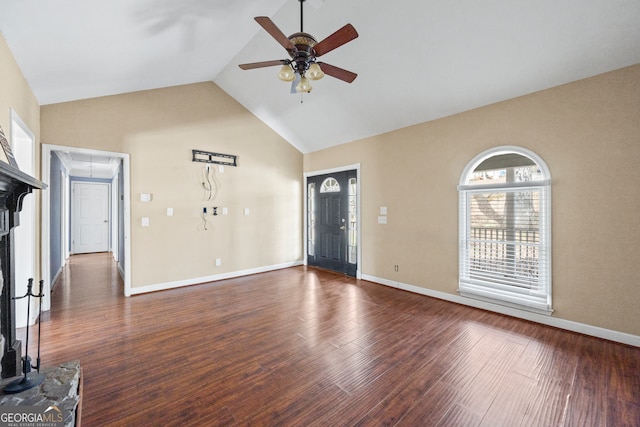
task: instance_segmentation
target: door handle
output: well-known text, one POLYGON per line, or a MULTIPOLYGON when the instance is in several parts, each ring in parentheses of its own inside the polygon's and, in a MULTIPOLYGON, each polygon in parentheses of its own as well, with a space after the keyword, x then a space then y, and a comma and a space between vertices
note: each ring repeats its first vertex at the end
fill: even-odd
POLYGON ((340 229, 340 230, 344 230, 347 228, 345 226, 341 226, 340 229))
POLYGON ((102 221, 105 223, 106 223, 109 221, 107 220, 102 221))

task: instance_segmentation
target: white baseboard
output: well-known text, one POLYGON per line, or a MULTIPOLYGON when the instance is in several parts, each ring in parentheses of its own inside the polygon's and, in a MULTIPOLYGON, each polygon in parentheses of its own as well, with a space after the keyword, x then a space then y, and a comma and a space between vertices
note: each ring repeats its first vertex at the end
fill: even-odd
POLYGON ((625 344, 637 347, 640 347, 640 336, 630 334, 581 323, 555 317, 517 309, 492 303, 433 290, 364 274, 362 274, 362 279, 376 283, 435 298, 468 306, 487 310, 538 323, 588 335, 625 344))
POLYGON ((50 283, 51 287, 51 291, 53 291, 54 286, 56 282, 62 273, 64 268, 64 265, 62 265, 51 280, 50 283))
POLYGON ((131 294, 133 295, 159 291, 199 284, 211 282, 261 273, 281 269, 303 265, 303 261, 294 261, 296 262, 284 263, 275 265, 267 266, 244 270, 224 273, 216 275, 208 276, 176 281, 131 288, 131 294))
POLYGON ((123 280, 124 282, 125 274, 122 264, 118 262, 117 265, 117 266, 120 276, 123 280))

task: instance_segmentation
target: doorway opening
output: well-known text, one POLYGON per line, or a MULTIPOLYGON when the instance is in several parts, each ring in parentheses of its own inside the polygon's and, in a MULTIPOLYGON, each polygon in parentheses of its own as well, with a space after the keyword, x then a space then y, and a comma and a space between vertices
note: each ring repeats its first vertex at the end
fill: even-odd
POLYGON ((360 216, 359 165, 349 167, 306 174, 305 196, 306 204, 305 227, 305 264, 331 270, 354 277, 360 278, 360 265, 361 261, 360 246, 360 216))
MULTIPOLYGON (((35 275, 36 240, 35 194, 29 194, 24 197, 19 217, 21 226, 14 229, 15 273, 15 296, 22 296, 26 294, 28 279, 33 279, 37 283, 35 275)), ((12 109, 10 134, 12 150, 19 170, 31 176, 35 176, 35 135, 12 109)), ((17 328, 22 328, 34 324, 37 314, 37 302, 32 299, 31 318, 27 320, 27 298, 15 300, 15 323, 17 328)))
MULTIPOLYGON (((130 177, 129 154, 72 147, 42 144, 42 179, 49 187, 49 191, 42 194, 42 270, 45 283, 45 293, 49 294, 69 255, 75 252, 72 238, 78 233, 72 230, 73 222, 72 218, 74 201, 71 189, 79 184, 101 184, 108 189, 106 196, 102 193, 100 214, 102 227, 93 226, 93 230, 104 229, 105 219, 107 222, 106 233, 100 234, 101 244, 99 253, 105 248, 113 257, 123 278, 125 296, 131 296, 130 239, 130 193, 129 189, 130 177)), ((93 246, 87 250, 78 250, 78 253, 94 252, 93 246)), ((43 304, 43 310, 50 310, 47 298, 47 304, 43 304)), ((85 206, 92 203, 88 199, 84 201, 85 206)))

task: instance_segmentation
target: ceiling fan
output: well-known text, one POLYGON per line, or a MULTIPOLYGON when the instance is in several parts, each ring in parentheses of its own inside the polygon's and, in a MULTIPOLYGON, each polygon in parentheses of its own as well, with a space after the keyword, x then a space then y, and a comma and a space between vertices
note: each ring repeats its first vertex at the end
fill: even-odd
POLYGON ((275 25, 271 19, 265 16, 260 16, 254 18, 276 41, 286 49, 291 59, 274 60, 243 64, 238 65, 243 70, 282 65, 278 76, 282 81, 292 82, 292 92, 310 92, 312 88, 308 80, 320 80, 325 74, 349 83, 353 82, 358 74, 323 62, 317 62, 317 58, 349 42, 358 37, 358 33, 351 24, 347 24, 319 42, 310 34, 303 32, 303 4, 305 0, 300 0, 300 32, 295 33, 288 37, 275 25))

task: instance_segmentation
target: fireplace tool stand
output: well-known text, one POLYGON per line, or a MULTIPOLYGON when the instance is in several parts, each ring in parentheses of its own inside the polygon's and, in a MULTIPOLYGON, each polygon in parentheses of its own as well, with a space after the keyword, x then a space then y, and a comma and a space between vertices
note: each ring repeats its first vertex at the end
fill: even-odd
POLYGON ((28 353, 29 337, 29 324, 30 315, 31 297, 40 298, 44 297, 43 290, 43 280, 39 280, 39 294, 35 295, 32 292, 33 278, 28 279, 27 291, 25 295, 21 297, 14 297, 15 300, 27 297, 27 321, 26 334, 25 355, 23 358, 23 369, 24 377, 13 381, 5 386, 4 392, 8 394, 17 393, 34 387, 44 382, 45 375, 40 373, 40 349, 42 304, 41 300, 39 305, 38 328, 38 339, 37 362, 35 366, 31 364, 31 358, 28 353), (34 367, 37 371, 37 375, 28 375, 34 367))

